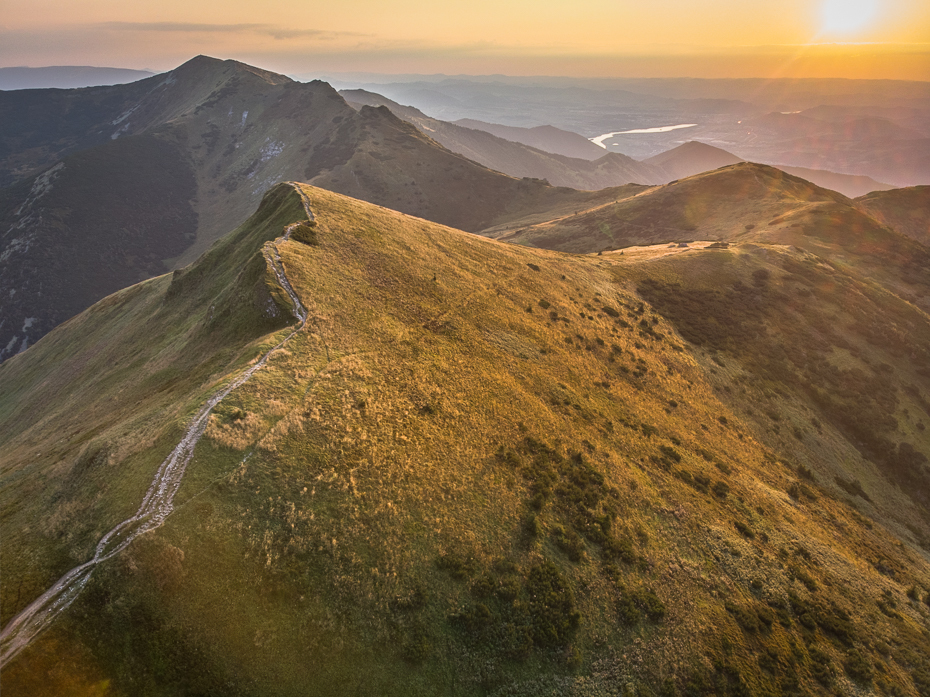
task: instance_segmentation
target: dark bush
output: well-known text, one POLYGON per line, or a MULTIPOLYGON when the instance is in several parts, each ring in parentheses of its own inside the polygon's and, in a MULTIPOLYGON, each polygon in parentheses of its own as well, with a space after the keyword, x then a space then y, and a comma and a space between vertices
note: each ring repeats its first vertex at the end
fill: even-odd
POLYGON ((734 521, 734 525, 740 534, 749 539, 754 539, 755 535, 754 531, 747 525, 740 521, 734 521))
POLYGON ((528 605, 532 620, 532 636, 535 644, 545 647, 563 646, 569 643, 580 623, 580 614, 576 611, 573 593, 555 566, 549 562, 544 562, 531 568, 527 578, 525 589, 529 600, 528 605))
POLYGON ((871 684, 874 675, 872 666, 857 649, 852 649, 847 654, 846 658, 843 663, 843 668, 848 675, 858 682, 864 684, 871 684))
POLYGON ((828 687, 832 685, 835 679, 835 671, 828 655, 815 646, 811 646, 808 651, 811 662, 811 673, 814 678, 823 685, 828 687))
POLYGON ((436 561, 437 568, 446 571, 455 578, 462 579, 474 573, 477 569, 477 563, 472 557, 465 557, 454 552, 449 552, 441 555, 436 561))
POLYGON ((727 600, 724 604, 725 609, 731 614, 740 626, 746 631, 755 632, 759 631, 760 627, 758 618, 755 612, 750 608, 743 607, 735 604, 727 600))
POLYGON ((791 569, 792 576, 801 582, 811 593, 818 589, 818 585, 815 579, 803 569, 797 566, 793 566, 791 569))
POLYGON ((558 524, 553 526, 551 533, 552 540, 557 547, 566 554, 571 561, 578 562, 582 559, 584 552, 584 544, 581 538, 574 530, 565 528, 564 526, 558 524))
POLYGON ((626 538, 622 538, 618 539, 610 537, 605 540, 602 546, 603 554, 604 558, 608 560, 617 560, 632 564, 636 559, 636 555, 631 541, 626 538))

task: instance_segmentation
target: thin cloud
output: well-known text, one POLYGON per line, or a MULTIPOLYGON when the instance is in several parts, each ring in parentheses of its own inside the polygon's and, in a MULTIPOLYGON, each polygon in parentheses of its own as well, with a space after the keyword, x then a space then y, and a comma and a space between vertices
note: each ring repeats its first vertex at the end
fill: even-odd
POLYGON ((329 39, 368 37, 372 35, 352 32, 311 29, 300 29, 286 28, 264 23, 232 23, 228 24, 216 23, 154 22, 114 22, 97 23, 98 28, 110 30, 141 32, 231 34, 252 33, 265 35, 277 40, 284 40, 302 38, 329 39))

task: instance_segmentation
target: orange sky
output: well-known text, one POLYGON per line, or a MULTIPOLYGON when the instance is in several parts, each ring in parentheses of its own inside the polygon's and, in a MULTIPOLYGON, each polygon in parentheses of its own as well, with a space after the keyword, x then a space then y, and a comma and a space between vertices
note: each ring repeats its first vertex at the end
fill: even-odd
POLYGON ((930 2, 923 0, 712 0, 701 2, 691 0, 580 0, 570 3, 541 0, 391 0, 346 0, 322 3, 305 0, 231 1, 205 3, 199 0, 161 0, 157 3, 128 0, 4 0, 0 17, 0 65, 103 65, 165 70, 199 53, 251 62, 281 72, 345 71, 593 76, 798 77, 856 77, 930 80, 930 2))

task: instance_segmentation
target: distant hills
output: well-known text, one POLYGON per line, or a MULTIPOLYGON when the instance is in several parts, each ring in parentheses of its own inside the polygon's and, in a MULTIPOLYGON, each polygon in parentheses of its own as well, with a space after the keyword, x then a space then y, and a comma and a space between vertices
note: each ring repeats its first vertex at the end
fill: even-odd
MULTIPOLYGON (((668 151, 647 159, 645 163, 662 169, 674 179, 683 178, 729 165, 744 161, 740 158, 724 150, 704 143, 690 141, 668 151)), ((875 181, 869 177, 841 174, 834 172, 775 164, 777 168, 790 174, 803 178, 824 188, 832 189, 852 198, 876 191, 892 189, 891 185, 875 181)), ((667 184, 670 179, 663 182, 667 184)))
MULTIPOLYGON (((562 139, 566 132, 558 132, 554 144, 556 149, 567 150, 558 144, 568 141, 576 145, 580 138, 599 151, 597 159, 570 157, 504 138, 484 130, 429 118, 415 108, 402 106, 380 95, 360 90, 345 90, 340 93, 350 104, 386 107, 399 117, 413 124, 423 133, 447 148, 487 167, 511 176, 544 179, 554 186, 563 186, 578 189, 594 190, 634 183, 660 183, 666 175, 663 171, 618 153, 610 153, 579 136, 562 139)), ((541 145, 549 145, 552 131, 543 130, 544 137, 534 139, 541 145)))
MULTIPOLYGON (((566 209, 550 226, 600 229, 643 245, 601 253, 566 253, 505 244, 305 184, 273 184, 250 216, 191 265, 115 292, 0 365, 0 539, 4 560, 0 620, 4 626, 67 572, 91 558, 102 534, 134 515, 175 446, 187 440, 192 456, 162 521, 86 577, 63 611, 2 667, 3 695, 65 694, 384 695, 573 695, 926 694, 930 686, 930 329, 927 249, 893 226, 927 218, 922 189, 882 192, 857 202, 770 167, 741 162, 664 186, 632 187, 579 213, 566 209), (689 246, 654 244, 674 231, 690 235, 689 246), (294 316, 292 295, 307 309, 305 322, 294 316)), ((381 109, 363 108, 356 117, 322 85, 303 93, 302 111, 342 117, 359 148, 327 171, 365 183, 364 157, 401 169, 396 145, 420 160, 437 145, 381 109)), ((218 120, 238 92, 231 90, 212 111, 199 99, 190 108, 218 120)), ((451 170, 463 187, 488 180, 463 166, 451 170)), ((476 219, 487 197, 492 219, 501 198, 472 192, 476 219)), ((291 95, 265 106, 290 113, 291 95)), ((458 158, 445 150, 436 177, 458 158)), ((513 180, 532 191, 561 191, 513 180)))
MULTIPOLYGON (((687 130, 687 138, 725 148, 744 160, 863 176, 897 186, 930 185, 930 129, 930 82, 885 80, 777 79, 618 79, 522 78, 499 76, 412 79, 408 76, 399 81, 355 85, 416 107, 434 117, 454 121, 464 119, 528 128, 544 124, 590 137, 612 132, 682 124, 697 124, 687 130)), ((606 142, 610 150, 643 160, 680 145, 682 132, 624 134, 606 142)))
POLYGON ((606 150, 578 134, 551 126, 539 126, 528 128, 501 125, 469 119, 459 119, 454 123, 467 128, 486 131, 501 138, 531 146, 545 151, 570 157, 591 160, 597 160, 604 156, 606 150))
POLYGON ((93 86, 123 84, 150 77, 155 74, 150 71, 115 68, 84 66, 51 66, 38 68, 22 67, 10 67, 0 68, 0 90, 12 90, 58 88, 72 89, 93 86))
MULTIPOLYGON (((742 161, 738 156, 716 147, 693 140, 640 162, 616 153, 610 153, 579 135, 551 127, 524 128, 503 126, 464 119, 453 124, 428 117, 414 107, 405 107, 378 94, 361 90, 344 90, 340 93, 353 105, 384 106, 448 148, 488 167, 514 176, 542 178, 557 186, 585 189, 596 189, 633 183, 664 183, 742 161), (487 137, 485 132, 497 137, 487 137)), ((894 187, 863 176, 846 175, 827 171, 779 166, 784 170, 851 197, 894 187)))

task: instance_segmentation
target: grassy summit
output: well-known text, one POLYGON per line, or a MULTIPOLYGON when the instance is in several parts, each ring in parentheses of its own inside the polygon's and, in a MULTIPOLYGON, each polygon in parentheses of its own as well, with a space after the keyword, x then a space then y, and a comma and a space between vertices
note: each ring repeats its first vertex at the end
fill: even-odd
MULTIPOLYGON (((304 185, 316 224, 279 248, 287 277, 311 315, 304 329, 260 371, 216 407, 167 522, 98 570, 75 604, 3 670, 5 694, 828 694, 873 688, 889 694, 926 694, 930 687, 928 520, 924 501, 928 379, 922 358, 930 321, 917 307, 799 249, 761 242, 687 252, 654 246, 635 259, 616 253, 582 256, 502 244, 304 185), (870 433, 892 445, 904 476, 868 448, 851 408, 894 416, 870 425, 870 433), (856 329, 877 318, 896 331, 856 329), (813 353, 816 362, 793 363, 795 352, 813 353)), ((0 484, 4 624, 66 570, 85 559, 101 534, 134 511, 157 466, 201 403, 282 335, 287 302, 260 252, 262 244, 305 216, 297 190, 282 184, 268 193, 258 213, 193 265, 110 296, 0 366, 0 430, 8 435, 0 484)))

